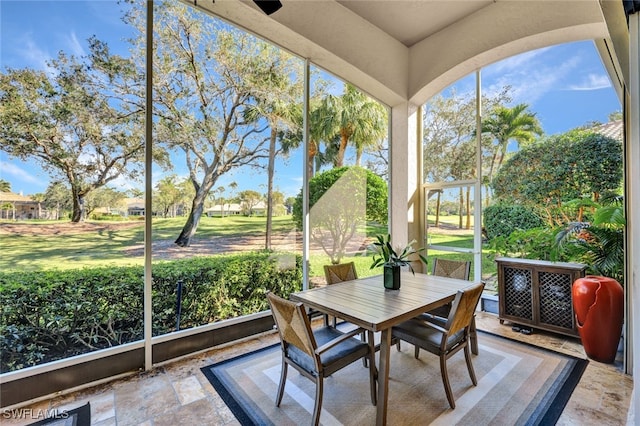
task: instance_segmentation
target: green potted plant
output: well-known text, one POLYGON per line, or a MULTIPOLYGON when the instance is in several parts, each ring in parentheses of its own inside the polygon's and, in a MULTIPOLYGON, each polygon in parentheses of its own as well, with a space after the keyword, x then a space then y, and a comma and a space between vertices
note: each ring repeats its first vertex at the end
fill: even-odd
POLYGON ((373 262, 370 269, 383 266, 384 274, 384 284, 385 288, 396 290, 400 288, 400 271, 401 267, 408 266, 410 271, 415 275, 415 272, 412 266, 410 257, 416 253, 421 261, 427 264, 427 259, 420 252, 424 251, 424 248, 415 249, 412 245, 416 243, 416 240, 412 240, 403 248, 399 247, 394 249, 391 244, 391 237, 388 233, 387 235, 377 235, 376 240, 371 244, 370 249, 374 253, 373 258, 373 262))

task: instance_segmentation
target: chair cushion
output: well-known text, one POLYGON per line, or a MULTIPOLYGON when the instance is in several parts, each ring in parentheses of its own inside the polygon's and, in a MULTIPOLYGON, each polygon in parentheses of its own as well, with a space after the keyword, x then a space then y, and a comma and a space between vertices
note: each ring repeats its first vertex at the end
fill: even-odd
MULTIPOLYGON (((440 347, 442 340, 443 333, 427 325, 421 320, 414 318, 394 326, 392 330, 393 336, 397 337, 412 344, 416 345, 430 352, 438 354, 440 351, 440 347)), ((448 337, 446 350, 449 350, 463 340, 464 336, 464 329, 448 337)), ((444 327, 446 323, 446 319, 438 317, 428 319, 432 322, 444 327)))
MULTIPOLYGON (((320 357, 324 369, 336 362, 344 359, 351 354, 356 360, 368 352, 369 348, 367 344, 355 338, 350 338, 322 353, 320 357)), ((288 348, 288 355, 291 360, 310 373, 315 374, 315 367, 313 359, 308 355, 296 347, 290 345, 288 348)), ((319 347, 345 334, 332 327, 322 327, 313 331, 316 342, 319 347)))

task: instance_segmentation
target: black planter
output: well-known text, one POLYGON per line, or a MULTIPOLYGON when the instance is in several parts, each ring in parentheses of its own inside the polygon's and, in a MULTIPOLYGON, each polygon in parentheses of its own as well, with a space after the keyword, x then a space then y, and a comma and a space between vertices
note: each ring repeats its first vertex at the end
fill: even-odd
POLYGON ((384 287, 388 289, 394 290, 398 290, 400 288, 401 282, 400 280, 401 274, 400 275, 401 270, 400 266, 389 266, 385 265, 383 269, 384 269, 384 287))

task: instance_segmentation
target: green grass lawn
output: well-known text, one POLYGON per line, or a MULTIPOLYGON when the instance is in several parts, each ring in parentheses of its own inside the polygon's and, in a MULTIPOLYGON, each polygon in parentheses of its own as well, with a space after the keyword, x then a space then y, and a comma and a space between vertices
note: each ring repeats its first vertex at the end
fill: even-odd
MULTIPOLYGON (((63 269, 103 266, 143 265, 144 221, 136 221, 132 227, 97 232, 50 235, 26 235, 2 234, 2 256, 0 256, 0 269, 7 272, 12 271, 39 270, 56 268, 63 269)), ((217 238, 243 235, 261 237, 264 233, 266 219, 262 217, 229 216, 224 218, 216 217, 202 217, 196 235, 198 240, 213 240, 217 238)), ((152 228, 152 242, 164 241, 170 247, 179 234, 184 224, 185 218, 154 218, 152 228)), ((472 247, 473 239, 471 235, 440 235, 432 232, 430 243, 459 247, 472 247)), ((372 257, 368 254, 345 257, 343 261, 354 261, 360 278, 381 273, 380 267, 371 271, 372 257)), ((310 266, 311 276, 323 276, 323 265, 329 263, 329 257, 321 253, 313 253, 310 258, 310 266)), ((295 228, 290 216, 274 217, 273 224, 274 234, 289 232, 295 228)), ((430 250, 428 258, 438 256, 450 259, 469 259, 470 255, 455 253, 447 253, 430 250)), ((496 268, 493 259, 493 255, 483 255, 483 275, 495 273, 496 268)), ((386 226, 368 225, 365 231, 369 237, 386 232, 386 226)), ((124 222, 111 222, 97 221, 92 223, 100 225, 112 224, 116 226, 124 222)), ((29 222, 29 225, 51 225, 47 223, 29 222)), ((427 269, 431 269, 431 261, 427 269)))
MULTIPOLYGON (((144 221, 136 221, 132 227, 122 229, 93 232, 51 235, 26 235, 2 234, 2 255, 0 259, 0 269, 4 271, 36 270, 56 268, 65 269, 98 266, 143 265, 144 221)), ((223 218, 202 217, 196 235, 197 239, 210 239, 241 234, 246 235, 264 235, 265 217, 232 216, 223 218)), ((153 220, 152 231, 152 241, 166 241, 169 245, 178 237, 186 218, 173 218, 165 219, 159 218, 153 220)), ((289 216, 273 218, 273 233, 290 230, 294 227, 289 216)), ((92 223, 99 225, 119 225, 124 222, 97 221, 92 223)), ((44 223, 30 223, 29 225, 37 226, 44 223)), ((52 222, 56 224, 64 225, 64 222, 52 222)), ((51 221, 45 225, 52 226, 51 221)))

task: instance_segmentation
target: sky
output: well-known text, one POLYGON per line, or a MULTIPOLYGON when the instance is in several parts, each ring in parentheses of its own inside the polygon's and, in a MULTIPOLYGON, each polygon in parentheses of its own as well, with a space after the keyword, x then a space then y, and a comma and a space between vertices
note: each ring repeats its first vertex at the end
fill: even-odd
MULTIPOLYGON (((537 116, 546 134, 561 133, 590 122, 607 122, 609 114, 621 110, 621 106, 592 41, 588 40, 544 48, 518 55, 486 67, 482 71, 482 87, 484 91, 498 90, 505 85, 512 86, 513 104, 526 103, 537 116)), ((87 51, 87 39, 93 35, 107 42, 116 53, 126 54, 127 46, 120 40, 131 32, 121 20, 120 7, 115 0, 82 1, 78 0, 0 0, 0 68, 4 73, 7 67, 47 70, 46 61, 55 57, 60 50, 81 56, 87 51)), ((27 195, 45 191, 50 177, 35 163, 15 160, 0 150, 0 179, 11 182, 12 191, 27 195)), ((285 162, 281 160, 276 166, 275 189, 294 197, 301 187, 302 166, 296 157, 285 162)), ((222 179, 215 185, 225 187, 232 181, 238 183, 237 191, 252 189, 264 194, 266 179, 254 170, 244 169, 222 179)), ((456 83, 458 93, 473 90, 475 84, 471 78, 465 78, 456 83)), ((130 186, 130 182, 117 182, 122 190, 130 186)), ((161 178, 164 173, 156 172, 153 180, 161 178)))

